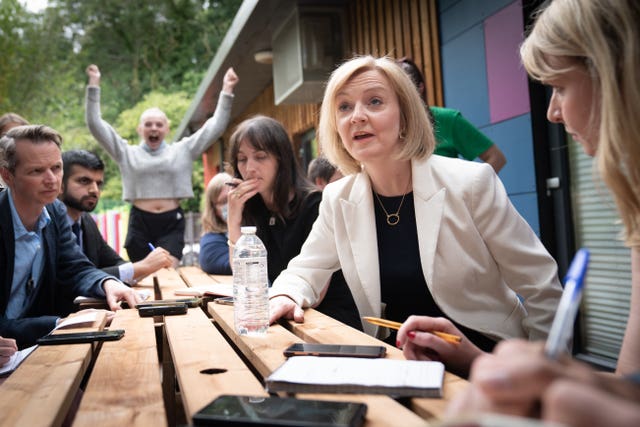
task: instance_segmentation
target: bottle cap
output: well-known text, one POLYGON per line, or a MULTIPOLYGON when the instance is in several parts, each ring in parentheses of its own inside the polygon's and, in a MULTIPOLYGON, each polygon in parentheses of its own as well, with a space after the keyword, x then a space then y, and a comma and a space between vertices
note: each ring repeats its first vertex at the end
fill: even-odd
POLYGON ((257 229, 257 227, 255 226, 242 226, 241 229, 241 233, 244 234, 255 234, 257 229))

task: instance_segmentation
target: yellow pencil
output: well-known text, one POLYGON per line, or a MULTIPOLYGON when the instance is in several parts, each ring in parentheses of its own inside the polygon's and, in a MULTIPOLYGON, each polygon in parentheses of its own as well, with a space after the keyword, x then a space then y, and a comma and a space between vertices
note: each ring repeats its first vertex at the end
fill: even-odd
MULTIPOLYGON (((397 330, 401 327, 402 323, 374 317, 364 316, 363 319, 368 322, 376 325, 385 327, 397 330)), ((449 334, 444 332, 436 331, 427 331, 437 336, 450 343, 457 344, 461 343, 461 337, 456 335, 449 334)))

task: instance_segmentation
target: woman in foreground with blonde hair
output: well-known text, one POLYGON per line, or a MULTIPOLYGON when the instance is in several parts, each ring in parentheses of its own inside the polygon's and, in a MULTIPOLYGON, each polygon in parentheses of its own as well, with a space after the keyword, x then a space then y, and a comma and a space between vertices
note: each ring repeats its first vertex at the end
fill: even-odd
POLYGON ((522 61, 530 76, 553 88, 547 116, 550 121, 563 124, 566 130, 588 155, 594 156, 598 172, 612 192, 625 228, 625 242, 631 248, 632 282, 630 313, 616 371, 619 376, 604 375, 566 356, 556 362, 543 356, 542 345, 510 340, 497 347, 495 354, 479 357, 472 367, 471 386, 466 394, 452 404, 451 412, 498 412, 528 416, 541 416, 544 420, 560 422, 570 426, 640 426, 640 257, 640 93, 638 73, 640 66, 640 3, 636 0, 555 0, 539 13, 534 26, 521 48, 522 61))

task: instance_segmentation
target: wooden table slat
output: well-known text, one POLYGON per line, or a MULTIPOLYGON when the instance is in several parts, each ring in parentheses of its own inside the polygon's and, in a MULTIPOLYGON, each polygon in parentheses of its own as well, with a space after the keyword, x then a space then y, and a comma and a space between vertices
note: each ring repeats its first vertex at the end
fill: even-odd
POLYGON ((160 374, 160 366, 157 353, 153 318, 140 318, 136 309, 118 311, 111 325, 111 329, 125 329, 125 335, 120 341, 104 342, 83 396, 78 412, 74 420, 73 426, 88 426, 92 427, 121 425, 125 426, 167 426, 167 421, 163 399, 160 374))
MULTIPOLYGON (((90 363, 93 351, 93 344, 83 344, 40 346, 0 385, 0 426, 56 426, 61 425, 72 403, 84 375, 90 363)), ((103 329, 107 316, 103 313, 98 313, 95 322, 90 326, 70 328, 56 331, 56 333, 66 333, 92 331, 103 329)))
POLYGON ((215 398, 222 394, 234 394, 264 396, 268 395, 260 382, 237 354, 234 349, 225 339, 200 308, 191 308, 186 316, 165 316, 165 329, 171 352, 173 362, 180 387, 182 400, 188 422, 195 413, 215 398), (224 368, 227 372, 209 375, 200 372, 210 368, 224 368))

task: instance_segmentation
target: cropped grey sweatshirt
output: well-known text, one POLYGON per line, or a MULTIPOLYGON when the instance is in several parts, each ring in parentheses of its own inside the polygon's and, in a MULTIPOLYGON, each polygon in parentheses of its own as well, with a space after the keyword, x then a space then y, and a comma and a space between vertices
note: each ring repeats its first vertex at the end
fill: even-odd
POLYGON ((88 86, 86 92, 86 103, 85 118, 89 129, 98 142, 118 164, 122 175, 123 199, 129 202, 141 199, 158 199, 163 198, 180 199, 193 197, 192 178, 193 162, 212 144, 221 136, 229 122, 233 98, 232 94, 221 92, 215 112, 197 132, 174 143, 164 144, 156 150, 151 152, 144 149, 144 140, 137 145, 129 145, 113 128, 101 118, 100 103, 100 88, 96 86, 88 86))

